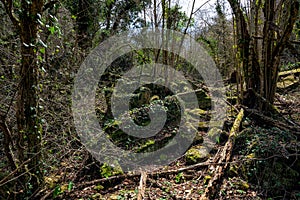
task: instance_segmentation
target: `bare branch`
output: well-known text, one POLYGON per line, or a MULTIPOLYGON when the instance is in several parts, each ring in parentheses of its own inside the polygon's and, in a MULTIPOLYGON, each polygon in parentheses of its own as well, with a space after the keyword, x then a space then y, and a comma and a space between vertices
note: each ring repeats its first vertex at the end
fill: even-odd
MULTIPOLYGON (((205 5, 211 1, 209 0, 204 3, 198 8, 193 12, 193 8, 192 11, 192 15, 193 15, 199 11, 200 11, 201 8, 205 5)), ((194 2, 193 5, 194 7, 194 2)))
POLYGON ((193 12, 195 4, 195 0, 194 0, 192 6, 192 8, 189 19, 188 20, 186 27, 184 31, 184 34, 188 33, 187 32, 187 30, 191 22, 192 16, 193 16, 193 12))

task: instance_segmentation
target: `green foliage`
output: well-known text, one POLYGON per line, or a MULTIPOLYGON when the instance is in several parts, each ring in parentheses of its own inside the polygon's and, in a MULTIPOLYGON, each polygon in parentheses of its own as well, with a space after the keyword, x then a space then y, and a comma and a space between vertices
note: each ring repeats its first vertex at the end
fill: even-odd
POLYGON ((280 69, 282 71, 290 70, 294 69, 299 68, 300 64, 300 62, 290 63, 290 62, 286 64, 281 66, 280 69))
POLYGON ((98 191, 100 191, 104 189, 105 188, 101 185, 98 185, 94 186, 94 189, 98 191))
POLYGON ((60 185, 56 186, 53 192, 53 197, 54 199, 59 196, 59 195, 63 193, 63 191, 62 191, 60 186, 58 186, 60 185))
POLYGON ((68 192, 70 192, 73 188, 74 184, 71 180, 68 184, 68 192))
POLYGON ((204 45, 208 51, 209 55, 213 57, 214 58, 218 52, 217 51, 218 40, 217 40, 214 38, 202 36, 200 36, 197 40, 197 41, 203 43, 201 44, 205 44, 204 45))
POLYGON ((178 173, 175 177, 175 181, 176 183, 180 183, 184 181, 185 180, 183 172, 178 173))
MULTIPOLYGON (((182 7, 180 7, 177 3, 176 5, 172 7, 166 12, 167 18, 167 28, 179 31, 182 31, 187 27, 189 18, 184 11, 181 11, 182 7)), ((192 19, 190 23, 190 25, 191 27, 194 23, 194 19, 192 19)))
POLYGON ((123 174, 123 172, 121 168, 118 164, 114 167, 111 166, 106 163, 105 163, 101 166, 100 170, 102 178, 103 177, 107 178, 114 175, 123 174))
POLYGON ((283 194, 285 190, 290 190, 295 187, 295 183, 300 177, 300 172, 298 167, 299 163, 293 161, 288 159, 290 152, 297 151, 297 145, 294 144, 295 139, 293 135, 287 132, 281 131, 275 128, 268 129, 258 128, 250 128, 252 129, 247 129, 237 137, 236 144, 239 150, 239 154, 244 155, 245 162, 235 168, 239 173, 253 183, 260 183, 260 187, 271 192, 274 196, 283 194), (285 148, 282 144, 288 144, 285 148))

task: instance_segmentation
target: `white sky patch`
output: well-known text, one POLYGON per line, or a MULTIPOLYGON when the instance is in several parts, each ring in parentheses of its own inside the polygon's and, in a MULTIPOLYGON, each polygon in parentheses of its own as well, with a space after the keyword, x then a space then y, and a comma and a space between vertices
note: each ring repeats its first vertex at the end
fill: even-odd
MULTIPOLYGON (((201 9, 199 10, 211 8, 215 4, 216 0, 195 0, 194 12, 201 7, 201 9)), ((172 4, 176 4, 178 2, 179 5, 182 6, 182 10, 186 12, 187 16, 189 16, 191 12, 193 3, 193 0, 175 0, 177 1, 173 1, 174 3, 172 4)))

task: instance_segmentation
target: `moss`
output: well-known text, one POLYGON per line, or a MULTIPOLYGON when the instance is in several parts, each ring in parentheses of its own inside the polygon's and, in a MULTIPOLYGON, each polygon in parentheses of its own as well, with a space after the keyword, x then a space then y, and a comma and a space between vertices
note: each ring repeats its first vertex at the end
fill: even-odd
POLYGON ((199 108, 198 108, 191 110, 187 110, 187 111, 189 114, 199 116, 208 114, 206 113, 208 112, 204 110, 199 108))
POLYGON ((236 186, 237 185, 239 189, 245 190, 249 189, 250 186, 249 185, 246 181, 240 179, 236 182, 236 186))
POLYGON ((203 184, 207 184, 208 182, 212 177, 210 175, 206 175, 203 180, 203 184))
POLYGON ((143 152, 144 152, 151 150, 151 146, 152 148, 153 146, 155 143, 155 141, 153 140, 149 140, 135 151, 138 153, 143 152))
POLYGON ((104 189, 105 188, 101 185, 95 185, 94 187, 94 191, 95 190, 99 191, 104 189))
POLYGON ((206 121, 202 121, 198 123, 199 127, 200 128, 204 128, 215 127, 219 127, 223 125, 223 122, 221 121, 208 121, 210 122, 206 121))
POLYGON ((187 151, 185 157, 187 165, 188 164, 193 164, 203 161, 207 159, 209 155, 206 148, 203 146, 199 146, 201 145, 193 147, 187 151))
POLYGON ((220 138, 223 133, 221 129, 214 127, 210 129, 207 135, 208 135, 208 136, 212 141, 216 141, 216 142, 220 143, 220 138))
POLYGON ((123 174, 123 170, 122 169, 118 163, 114 166, 116 167, 113 167, 106 163, 104 163, 101 167, 101 173, 102 177, 108 178, 108 177, 120 174, 123 174))
POLYGON ((100 193, 96 193, 92 195, 91 198, 91 199, 96 200, 103 199, 102 195, 100 193))

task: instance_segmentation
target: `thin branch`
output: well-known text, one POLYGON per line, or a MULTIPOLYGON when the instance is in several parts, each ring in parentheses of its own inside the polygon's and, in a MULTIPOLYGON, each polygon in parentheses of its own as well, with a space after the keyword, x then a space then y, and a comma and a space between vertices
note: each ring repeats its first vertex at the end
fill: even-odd
POLYGON ((198 8, 193 12, 192 11, 192 15, 193 15, 199 11, 200 11, 201 8, 205 5, 211 1, 209 0, 204 3, 198 8))
MULTIPOLYGON (((217 163, 206 161, 208 162, 199 163, 192 165, 184 167, 177 169, 163 170, 157 169, 157 170, 147 174, 149 175, 147 176, 153 176, 169 174, 174 174, 185 171, 207 166, 212 165, 223 165, 226 163, 217 163)), ((140 176, 142 174, 139 172, 133 172, 131 173, 113 176, 107 178, 97 179, 92 181, 84 182, 76 186, 79 188, 95 184, 100 183, 106 182, 114 180, 129 178, 132 178, 140 176)))
POLYGON ((26 171, 21 174, 10 179, 10 177, 11 177, 15 174, 19 172, 20 168, 24 166, 31 161, 31 158, 29 158, 29 159, 25 161, 21 164, 13 171, 5 177, 4 178, 0 180, 0 187, 1 187, 6 184, 12 181, 17 179, 21 176, 22 176, 28 172, 26 171))
POLYGON ((12 169, 15 170, 17 167, 11 152, 10 148, 10 144, 12 144, 13 140, 12 141, 11 133, 5 121, 5 117, 1 116, 0 127, 4 135, 4 149, 6 156, 7 157, 9 162, 12 169))
POLYGON ((195 4, 195 0, 193 0, 192 8, 189 19, 188 20, 186 27, 183 34, 185 35, 187 32, 189 25, 190 25, 193 14, 193 12, 195 4))

